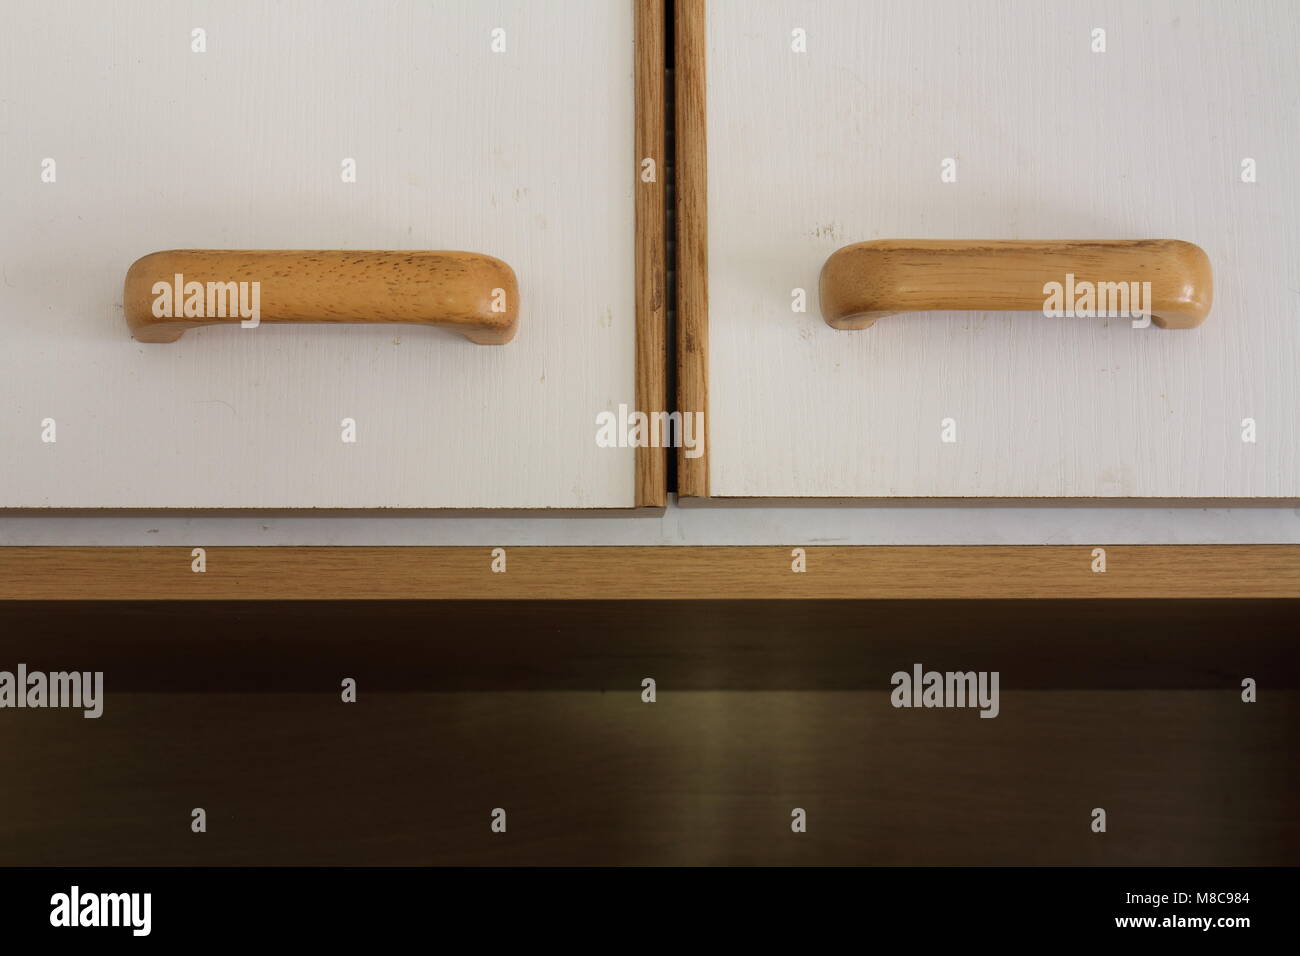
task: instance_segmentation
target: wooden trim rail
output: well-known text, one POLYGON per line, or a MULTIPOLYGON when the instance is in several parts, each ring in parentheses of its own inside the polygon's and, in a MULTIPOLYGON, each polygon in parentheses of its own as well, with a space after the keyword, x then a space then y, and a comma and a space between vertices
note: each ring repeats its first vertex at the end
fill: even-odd
POLYGON ((1300 545, 1092 546, 900 546, 822 547, 792 545, 753 547, 201 547, 0 547, 0 600, 462 600, 483 599, 578 600, 807 599, 1300 598, 1300 545))

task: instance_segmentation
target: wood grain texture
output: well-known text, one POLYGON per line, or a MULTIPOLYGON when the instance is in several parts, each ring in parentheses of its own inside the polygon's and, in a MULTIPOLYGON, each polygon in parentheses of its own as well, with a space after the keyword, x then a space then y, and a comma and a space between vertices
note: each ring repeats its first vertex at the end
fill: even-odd
POLYGON ((627 509, 635 506, 635 449, 598 447, 596 415, 636 403, 634 0, 398 0, 364 8, 351 0, 228 0, 196 14, 167 0, 142 0, 120 7, 63 0, 13 0, 0 33, 0 89, 4 89, 3 213, 0 217, 0 319, 7 335, 0 356, 0 505, 7 508, 192 509, 627 509), (505 348, 482 348, 443 328, 269 325, 252 335, 197 328, 166 349, 131 341, 123 332, 122 280, 131 262, 153 249, 465 249, 500 258, 516 271, 523 308, 518 336, 505 348), (42 157, 57 160, 57 183, 40 182, 42 157), (191 29, 207 29, 207 53, 191 53, 191 29), (57 444, 40 441, 44 418, 57 420, 57 444), (357 422, 356 444, 339 440, 344 417, 357 422), (356 182, 341 179, 345 158, 356 160, 356 182), (505 53, 492 52, 495 29, 505 30, 505 53))
MULTIPOLYGON (((1198 327, 1210 311, 1213 295, 1212 268, 1203 250, 1193 244, 1177 240, 1021 240, 876 240, 842 247, 828 258, 819 275, 819 295, 823 317, 831 327, 847 331, 870 328, 879 318, 900 313, 935 311, 1032 311, 1044 313, 1047 287, 1055 282, 1061 291, 1088 283, 1103 297, 1087 307, 1104 319, 1107 310, 1133 313, 1148 309, 1150 320, 1159 328, 1185 329, 1198 327), (1122 300, 1109 301, 1119 294, 1116 284, 1122 285, 1122 300), (1149 299, 1141 283, 1149 283, 1149 299)), ((1075 296, 1067 292, 1060 311, 1075 311, 1075 296)))
POLYGON ((206 549, 206 572, 193 573, 190 548, 0 548, 0 600, 498 599, 669 600, 675 599, 1068 598, 1300 598, 1300 545, 1240 546, 1107 546, 1107 572, 1095 574, 1090 547, 806 547, 807 572, 793 573, 790 547, 613 547, 507 548, 507 573, 491 573, 492 549, 463 547, 331 548, 230 547, 206 549))
POLYGON ((639 684, 619 691, 367 694, 363 683, 357 705, 340 705, 336 680, 312 693, 111 694, 98 722, 55 711, 14 711, 0 722, 0 778, 14 783, 0 790, 0 865, 528 864, 1293 865, 1300 861, 1300 826, 1295 811, 1300 694, 1275 691, 1249 707, 1222 691, 1003 692, 997 720, 980 720, 971 710, 895 710, 884 692, 676 692, 664 687, 653 707, 640 702, 639 684), (1106 807, 1109 831, 1102 838, 1089 830, 1091 807, 1106 807), (207 809, 208 833, 196 837, 189 828, 191 807, 207 809), (497 806, 508 811, 508 833, 490 833, 490 813, 497 806), (807 810, 808 833, 789 831, 793 807, 807 810))
POLYGON ((711 0, 707 3, 710 479, 713 496, 750 498, 1077 499, 1294 499, 1300 495, 1300 299, 1300 191, 1289 171, 1300 167, 1299 23, 1291 0, 1228 5, 1207 0, 1081 0, 1067 4, 1034 0, 867 2, 856 0, 711 0), (843 335, 824 324, 816 291, 818 271, 845 244, 884 238, 1040 240, 1062 236, 1174 237, 1199 244, 1215 266, 1214 312, 1202 327, 1173 335, 1119 321, 1037 320, 1000 312, 942 312, 877 323, 869 335, 843 335), (807 312, 792 311, 792 289, 807 291, 807 312), (1093 29, 1106 29, 1107 52, 1093 53, 1093 29), (791 50, 794 29, 806 31, 807 53, 791 50), (952 418, 957 442, 941 442, 942 422, 952 418), (1258 166, 1257 182, 1241 181, 1247 158, 1258 166), (1256 422, 1257 441, 1242 441, 1245 419, 1256 422), (945 159, 955 162, 955 182, 942 182, 945 159))
POLYGON ((709 357, 709 274, 706 73, 706 0, 675 0, 675 100, 677 271, 677 362, 678 408, 684 413, 704 413, 704 453, 688 458, 685 448, 679 449, 677 461, 677 493, 679 497, 706 497, 710 495, 710 454, 712 430, 708 395, 709 357))
POLYGON ((137 342, 168 343, 179 340, 186 330, 207 325, 239 326, 243 317, 239 306, 252 301, 251 286, 256 282, 258 322, 434 324, 455 331, 476 344, 504 345, 515 336, 519 314, 518 283, 511 267, 497 258, 472 253, 437 251, 175 250, 148 254, 131 265, 124 284, 123 301, 127 324, 137 342), (189 284, 200 284, 203 317, 184 318, 189 284), (164 316, 155 315, 156 292, 166 293, 169 304, 164 316), (208 284, 222 290, 214 303, 206 299, 208 284), (239 284, 250 290, 242 299, 239 284))
MULTIPOLYGON (((636 196, 636 408, 651 415, 668 410, 667 379, 668 344, 667 335, 666 163, 665 36, 664 0, 635 0, 636 196), (642 162, 647 158, 654 160, 655 176, 651 182, 642 180, 642 162)), ((667 496, 667 448, 646 446, 636 448, 636 505, 640 507, 664 507, 667 496)))

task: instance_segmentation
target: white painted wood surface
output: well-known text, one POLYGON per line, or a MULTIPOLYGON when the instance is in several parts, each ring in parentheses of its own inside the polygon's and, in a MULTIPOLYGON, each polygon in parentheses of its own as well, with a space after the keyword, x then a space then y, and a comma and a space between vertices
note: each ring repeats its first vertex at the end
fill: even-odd
POLYGON ((602 508, 634 505, 633 450, 596 447, 596 415, 634 402, 633 29, 631 0, 398 0, 382 3, 133 0, 122 4, 6 0, 0 15, 0 413, 0 507, 171 508, 602 508), (175 345, 142 345, 129 339, 120 305, 126 267, 144 253, 167 248, 455 249, 488 253, 510 262, 520 279, 521 329, 511 345, 487 348, 431 328, 293 326, 191 330, 175 345), (342 443, 340 421, 357 420, 357 444, 342 443), (57 183, 39 180, 46 156, 57 160, 57 183), (207 53, 191 52, 192 29, 206 29, 207 53), (343 158, 356 159, 357 182, 341 182, 343 158), (505 29, 506 54, 491 52, 492 30, 505 29), (45 418, 57 422, 57 443, 40 441, 45 418))
POLYGON ((667 509, 652 515, 643 510, 591 513, 581 518, 523 517, 511 512, 438 513, 435 517, 368 514, 344 518, 301 512, 253 516, 130 515, 69 516, 62 512, 0 517, 0 546, 142 546, 146 547, 295 546, 395 546, 428 545, 482 547, 486 568, 493 548, 539 546, 805 546, 816 571, 817 547, 831 545, 1078 545, 1081 571, 1087 574, 1097 545, 1242 544, 1300 544, 1300 508, 1251 506, 1225 508, 1124 506, 939 506, 890 503, 834 507, 691 499, 695 506, 679 507, 671 495, 667 509))
POLYGON ((1239 498, 1300 496, 1300 138, 1300 10, 1292 0, 1223 3, 1216 0, 1003 0, 975 3, 958 0, 708 0, 708 26, 711 492, 720 497, 1069 497, 1239 498), (1181 238, 1201 244, 1215 267, 1215 306, 1204 326, 1194 331, 1133 330, 1127 320, 1049 320, 1029 313, 937 313, 886 318, 866 332, 839 332, 822 323, 816 292, 820 264, 841 244, 879 238, 1181 238), (809 293, 807 314, 791 313, 791 289, 809 293), (940 182, 941 161, 957 159, 957 183, 940 182), (1256 160, 1258 182, 1241 182, 1242 159, 1256 160), (956 420, 957 442, 939 441, 944 418, 956 420), (791 52, 794 29, 806 30, 807 53, 791 52), (1106 29, 1106 53, 1090 51, 1096 27, 1106 29), (1245 418, 1256 420, 1257 443, 1241 441, 1245 418))

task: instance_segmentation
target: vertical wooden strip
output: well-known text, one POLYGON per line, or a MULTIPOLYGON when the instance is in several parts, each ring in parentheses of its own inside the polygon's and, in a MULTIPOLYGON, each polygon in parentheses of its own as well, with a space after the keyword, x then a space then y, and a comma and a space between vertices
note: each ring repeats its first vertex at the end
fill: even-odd
POLYGON ((703 455, 688 459, 685 447, 678 451, 678 497, 707 497, 709 493, 708 450, 710 446, 707 400, 708 341, 707 154, 705 0, 676 0, 676 150, 677 250, 678 405, 683 415, 704 413, 703 455))
MULTIPOLYGON (((636 409, 651 415, 667 410, 667 333, 665 187, 665 41, 664 0, 635 0, 635 191, 635 297, 636 323, 635 390, 636 409), (654 181, 644 181, 644 160, 654 160, 654 181)), ((638 447, 635 451, 635 502, 637 507, 663 507, 666 503, 667 477, 665 447, 638 447)))

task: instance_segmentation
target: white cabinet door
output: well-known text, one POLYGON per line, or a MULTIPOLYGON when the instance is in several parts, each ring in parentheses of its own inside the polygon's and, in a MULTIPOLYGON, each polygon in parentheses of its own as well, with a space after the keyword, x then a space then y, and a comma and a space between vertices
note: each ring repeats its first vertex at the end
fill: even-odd
POLYGON ((1218 0, 907 0, 700 0, 707 93, 707 356, 708 436, 707 493, 721 497, 1300 498, 1300 190, 1300 10, 1292 0, 1223 3, 1218 0), (1195 330, 1134 329, 1127 320, 1045 318, 1041 313, 937 312, 889 317, 862 331, 836 331, 821 319, 817 286, 822 263, 844 244, 877 239, 1137 239, 1180 238, 1202 246, 1214 267, 1215 301, 1207 321, 1195 330), (806 312, 795 311, 800 288, 807 294, 806 312))
POLYGON ((596 415, 634 404, 634 21, 632 0, 392 0, 382 3, 233 0, 199 6, 156 0, 121 3, 7 0, 0 15, 0 323, 5 341, 0 353, 0 508, 620 508, 634 505, 634 449, 598 447, 596 415), (513 266, 520 288, 520 331, 508 346, 480 346, 448 331, 424 327, 292 325, 192 329, 173 345, 142 344, 130 338, 121 307, 127 266, 150 251, 172 249, 457 249, 496 256, 513 266), (354 421, 356 442, 344 442, 345 418, 354 421))

